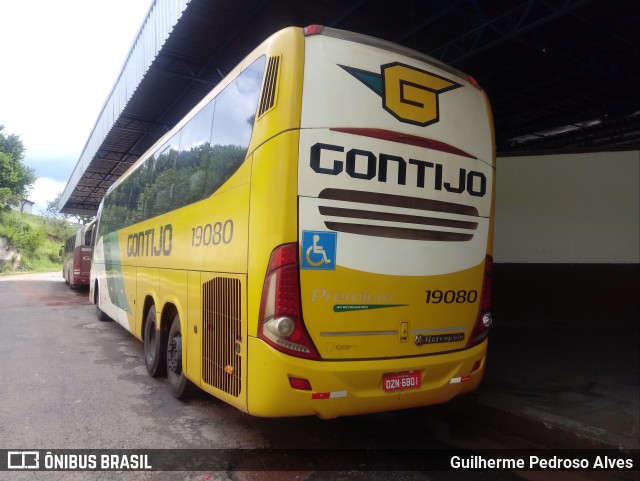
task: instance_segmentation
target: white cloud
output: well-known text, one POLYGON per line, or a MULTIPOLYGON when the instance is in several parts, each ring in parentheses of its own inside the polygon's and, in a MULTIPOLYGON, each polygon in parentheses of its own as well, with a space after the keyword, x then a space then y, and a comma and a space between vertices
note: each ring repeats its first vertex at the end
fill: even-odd
POLYGON ((27 198, 31 201, 35 203, 33 210, 33 213, 43 213, 46 211, 47 203, 55 198, 65 187, 66 183, 43 177, 39 177, 36 181, 34 187, 27 198))
MULTIPOLYGON (((151 4, 151 0, 115 0, 103 1, 71 0, 0 0, 0 44, 2 48, 3 75, 0 81, 0 124, 5 126, 4 133, 19 135, 25 147, 25 164, 36 169, 36 175, 62 180, 69 178, 111 88, 116 80, 133 40, 151 4)), ((46 178, 39 182, 45 186, 46 178)))

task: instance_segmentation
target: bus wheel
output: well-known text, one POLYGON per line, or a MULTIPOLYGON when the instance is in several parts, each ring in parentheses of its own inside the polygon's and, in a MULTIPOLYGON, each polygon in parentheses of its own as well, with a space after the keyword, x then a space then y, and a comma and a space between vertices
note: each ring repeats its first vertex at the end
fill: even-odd
POLYGON ((109 322, 113 320, 99 308, 99 292, 98 287, 96 282, 96 285, 94 293, 94 303, 96 307, 96 314, 99 321, 104 322, 109 322))
POLYGON ((172 322, 167 345, 167 374, 172 393, 177 399, 183 399, 192 394, 195 388, 193 384, 187 379, 182 370, 182 340, 179 314, 176 314, 172 322))
POLYGON ((158 329, 155 305, 152 305, 147 315, 144 334, 144 351, 146 368, 150 376, 155 377, 163 377, 166 373, 166 362, 165 358, 166 352, 163 345, 163 337, 162 332, 158 329))

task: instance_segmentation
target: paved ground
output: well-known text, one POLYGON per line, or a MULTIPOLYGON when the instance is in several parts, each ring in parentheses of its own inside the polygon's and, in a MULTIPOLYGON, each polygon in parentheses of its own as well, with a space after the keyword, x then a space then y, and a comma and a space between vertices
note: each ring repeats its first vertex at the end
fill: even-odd
POLYGON ((538 440, 552 446, 563 448, 591 448, 640 449, 640 329, 628 327, 608 328, 557 327, 497 328, 492 332, 489 350, 490 354, 486 375, 481 388, 467 400, 486 410, 488 416, 496 415, 504 425, 510 418, 515 429, 525 430, 530 434, 535 429, 538 440))
MULTIPOLYGON (((185 403, 172 398, 166 380, 149 378, 144 365, 142 344, 116 323, 98 321, 86 290, 70 290, 58 274, 0 276, 0 330, 3 340, 0 354, 2 397, 0 404, 0 449, 243 449, 266 448, 289 449, 438 449, 451 447, 429 428, 435 412, 428 409, 324 421, 314 417, 286 419, 261 419, 246 415, 204 393, 185 403)), ((96 479, 204 479, 312 479, 339 479, 338 473, 306 472, 262 473, 256 478, 255 473, 242 471, 233 473, 155 473, 139 474, 106 472, 95 473, 96 479)), ((86 473, 0 473, 11 474, 11 479, 86 479, 86 473)), ((450 479, 449 473, 397 473, 400 479, 450 479)), ((340 479, 386 479, 386 473, 350 473, 340 479)), ((508 473, 477 473, 473 479, 513 479, 508 473)))
MULTIPOLYGON (((0 366, 1 401, 0 406, 0 449, 124 449, 175 448, 200 449, 223 448, 367 449, 389 454, 388 449, 515 448, 529 449, 544 445, 564 448, 615 447, 638 449, 639 390, 638 330, 591 330, 499 328, 492 333, 487 375, 481 389, 448 405, 400 412, 325 421, 313 418, 275 420, 250 417, 205 394, 184 403, 171 397, 166 381, 149 378, 145 370, 141 343, 115 323, 99 323, 85 291, 70 291, 58 273, 33 275, 0 276, 0 366)), ((228 479, 341 480, 388 479, 389 472, 259 472, 244 471, 231 473, 91 473, 91 479, 228 479)), ((460 473, 393 472, 398 481, 417 479, 439 480, 460 479, 460 473)), ((11 473, 11 479, 87 479, 87 473, 11 473)), ((464 479, 514 479, 511 473, 483 471, 464 474, 464 479)), ((586 479, 584 473, 544 477, 532 472, 519 474, 528 479, 586 479)), ((602 473, 588 479, 639 479, 618 473, 602 473)))

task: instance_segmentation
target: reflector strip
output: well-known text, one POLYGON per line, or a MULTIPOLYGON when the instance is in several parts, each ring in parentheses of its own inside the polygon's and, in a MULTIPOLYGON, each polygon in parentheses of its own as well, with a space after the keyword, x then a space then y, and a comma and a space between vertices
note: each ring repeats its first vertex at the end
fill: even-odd
POLYGON ((335 392, 334 392, 312 393, 311 399, 325 399, 342 398, 347 397, 347 391, 337 391, 335 392))
POLYGON ((450 380, 450 384, 452 384, 463 383, 471 380, 471 375, 467 375, 462 377, 457 377, 453 378, 450 380))

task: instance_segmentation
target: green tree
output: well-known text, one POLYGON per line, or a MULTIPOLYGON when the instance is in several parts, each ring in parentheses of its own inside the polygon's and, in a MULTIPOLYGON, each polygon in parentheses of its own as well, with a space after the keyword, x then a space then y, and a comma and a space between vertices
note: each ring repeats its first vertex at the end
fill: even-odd
POLYGON ((25 148, 19 136, 12 134, 7 136, 2 133, 4 126, 0 124, 0 206, 18 203, 21 199, 25 198, 37 178, 33 169, 23 164, 25 148))
POLYGON ((22 216, 16 213, 10 211, 5 213, 0 212, 0 236, 7 238, 10 246, 19 252, 30 256, 34 256, 39 248, 44 244, 46 233, 42 226, 34 226, 25 221, 22 216))
POLYGON ((59 204, 63 193, 61 190, 53 200, 47 201, 46 215, 51 218, 53 222, 61 222, 66 225, 67 221, 70 217, 76 218, 78 224, 87 224, 96 217, 92 215, 74 214, 68 214, 62 213, 59 209, 59 204))
POLYGON ((59 211, 58 205, 60 200, 62 196, 62 192, 59 192, 54 200, 47 201, 46 214, 50 218, 58 220, 64 220, 68 218, 68 215, 63 213, 59 211))

